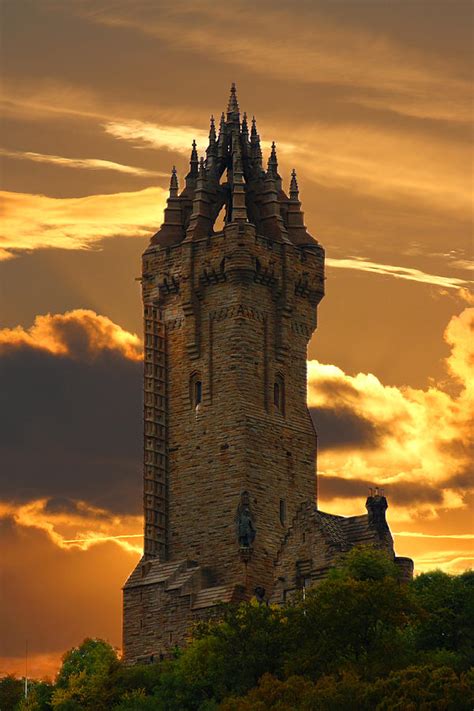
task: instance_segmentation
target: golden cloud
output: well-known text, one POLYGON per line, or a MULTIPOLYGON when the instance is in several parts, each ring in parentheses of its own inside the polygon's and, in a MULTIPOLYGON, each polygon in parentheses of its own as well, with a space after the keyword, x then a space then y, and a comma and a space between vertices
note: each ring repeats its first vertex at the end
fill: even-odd
POLYGON ((103 125, 106 132, 116 138, 134 143, 136 145, 146 145, 164 149, 189 155, 193 138, 202 146, 207 146, 208 140, 208 132, 189 126, 169 126, 135 120, 124 120, 122 121, 109 121, 103 125))
POLYGON ((123 329, 108 318, 97 314, 93 310, 78 309, 61 314, 37 316, 32 326, 27 329, 20 326, 12 329, 0 329, 0 352, 9 347, 25 346, 46 351, 52 354, 83 358, 90 358, 95 356, 106 349, 119 351, 122 356, 131 360, 138 361, 142 359, 142 342, 138 336, 123 329))
POLYGON ((143 520, 141 516, 123 515, 114 514, 107 510, 96 507, 83 501, 66 500, 57 502, 43 498, 23 504, 0 502, 0 518, 11 517, 17 525, 28 528, 36 528, 46 533, 51 541, 61 549, 77 549, 86 551, 93 546, 107 542, 113 542, 125 551, 131 553, 141 553, 143 548, 143 537, 142 532, 143 520))
POLYGON ((131 175, 142 177, 168 177, 168 173, 159 172, 122 164, 107 160, 91 158, 72 158, 61 156, 31 152, 27 152, 0 148, 0 155, 16 159, 42 163, 47 163, 64 167, 76 168, 94 170, 110 170, 131 175))
MULTIPOLYGON (((161 148, 189 155, 192 142, 194 138, 198 146, 207 147, 209 141, 208 132, 191 126, 180 126, 160 125, 156 123, 125 119, 119 122, 115 121, 106 122, 103 126, 106 132, 118 139, 129 141, 138 146, 145 145, 157 148, 161 148)), ((293 153, 296 149, 295 144, 286 142, 278 142, 278 149, 284 153, 293 153)), ((261 141, 261 147, 266 150, 271 150, 271 141, 261 141)))
POLYGON ((443 287, 441 288, 459 289, 471 283, 470 281, 458 278, 430 274, 418 269, 377 263, 369 260, 357 258, 329 258, 327 257, 325 261, 326 265, 333 268, 341 268, 362 271, 383 276, 389 276, 398 279, 413 281, 420 283, 443 287))
POLYGON ((47 248, 74 249, 87 249, 104 239, 117 236, 138 237, 148 236, 161 224, 168 191, 157 187, 151 187, 139 191, 87 196, 79 198, 53 198, 40 195, 0 191, 0 201, 3 217, 0 238, 0 259, 10 259, 17 251, 47 248))
MULTIPOLYGON (((346 479, 369 480, 386 487, 389 494, 391 484, 399 487, 405 482, 416 482, 419 487, 436 487, 441 498, 439 503, 419 501, 415 495, 411 504, 396 508, 394 513, 396 521, 408 521, 415 516, 436 517, 441 509, 465 508, 466 503, 456 479, 469 469, 473 455, 472 424, 474 402, 472 381, 474 308, 466 308, 460 315, 452 318, 443 334, 452 351, 446 363, 453 379, 450 392, 440 386, 433 386, 425 390, 408 387, 385 386, 374 374, 348 375, 335 365, 326 365, 313 360, 308 363, 308 402, 310 407, 349 411, 375 426, 381 434, 369 449, 328 449, 320 452, 317 468, 322 475, 346 479)), ((350 514, 356 513, 357 502, 340 496, 331 500, 331 508, 339 513, 350 514)))

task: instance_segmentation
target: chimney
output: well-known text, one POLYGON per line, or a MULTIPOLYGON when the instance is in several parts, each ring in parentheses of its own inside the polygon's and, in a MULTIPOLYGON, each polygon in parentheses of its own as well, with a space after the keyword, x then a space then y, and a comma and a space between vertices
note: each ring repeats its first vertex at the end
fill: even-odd
POLYGON ((379 494, 379 488, 375 486, 375 489, 369 489, 369 495, 366 501, 366 507, 368 512, 369 524, 375 528, 381 533, 389 530, 386 520, 386 512, 388 505, 383 489, 381 489, 379 494))

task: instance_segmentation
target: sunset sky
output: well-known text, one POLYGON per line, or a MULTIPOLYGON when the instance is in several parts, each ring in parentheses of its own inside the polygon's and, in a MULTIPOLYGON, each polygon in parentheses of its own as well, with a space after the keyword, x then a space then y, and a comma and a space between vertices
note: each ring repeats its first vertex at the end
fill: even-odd
POLYGON ((241 109, 256 116, 266 158, 275 139, 284 184, 296 167, 307 226, 326 249, 326 296, 319 308, 319 326, 310 344, 308 402, 319 428, 319 508, 338 514, 363 514, 368 485, 385 486, 397 554, 413 556, 418 573, 437 567, 456 573, 472 566, 474 559, 472 450, 474 301, 468 289, 472 275, 472 85, 472 2, 465 0, 271 0, 226 2, 146 0, 2 0, 3 131, 0 146, 2 169, 0 256, 0 498, 1 571, 0 672, 23 674, 25 642, 28 638, 31 675, 53 674, 63 651, 90 635, 121 645, 121 587, 141 551, 141 350, 140 255, 161 221, 173 163, 182 185, 193 137, 204 152, 210 116, 225 110, 230 84, 235 80, 241 109))

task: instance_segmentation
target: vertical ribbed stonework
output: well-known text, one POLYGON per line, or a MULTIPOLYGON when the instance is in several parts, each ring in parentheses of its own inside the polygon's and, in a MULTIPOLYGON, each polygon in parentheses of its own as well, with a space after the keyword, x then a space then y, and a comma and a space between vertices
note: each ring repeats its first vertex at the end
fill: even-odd
POLYGON ((144 557, 149 558, 159 557, 162 561, 166 559, 167 551, 167 499, 168 495, 166 433, 166 349, 165 326, 159 309, 151 305, 146 305, 144 311, 145 349, 144 356, 144 530, 144 557))

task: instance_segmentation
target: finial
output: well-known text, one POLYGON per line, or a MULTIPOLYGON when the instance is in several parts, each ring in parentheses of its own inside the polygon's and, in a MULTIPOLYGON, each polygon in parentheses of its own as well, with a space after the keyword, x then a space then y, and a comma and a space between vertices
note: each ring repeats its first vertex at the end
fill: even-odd
POLYGON ((210 126, 209 137, 210 143, 214 143, 216 140, 215 120, 213 115, 211 115, 210 120, 210 126))
POLYGON ((294 200, 298 200, 299 198, 299 191, 297 179, 296 170, 293 168, 291 175, 290 188, 290 199, 294 200))
POLYGON ((227 111, 228 115, 234 113, 239 113, 239 107, 236 92, 236 87, 234 81, 231 86, 230 94, 227 111))
POLYGON ((274 141, 272 143, 271 152, 270 156, 268 160, 268 173, 273 175, 274 177, 278 177, 278 163, 276 151, 276 145, 274 141))
POLYGON ((199 163, 197 151, 197 144, 194 138, 192 144, 192 149, 190 159, 190 171, 189 175, 195 177, 198 173, 198 167, 199 163))
POLYGON ((169 193, 169 198, 173 198, 178 196, 178 188, 179 188, 177 176, 177 171, 175 166, 173 166, 172 169, 170 180, 169 193))
POLYGON ((252 121, 251 134, 252 138, 257 138, 258 134, 257 135, 256 121, 255 116, 252 117, 252 121))

